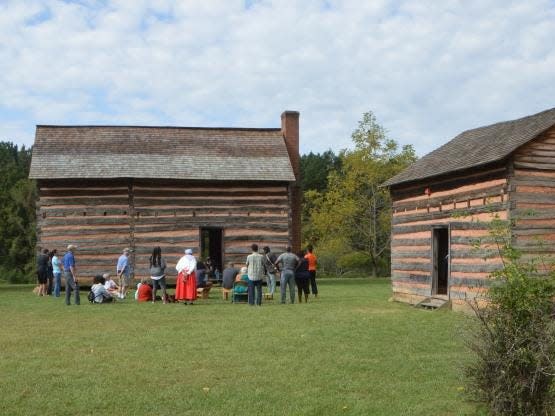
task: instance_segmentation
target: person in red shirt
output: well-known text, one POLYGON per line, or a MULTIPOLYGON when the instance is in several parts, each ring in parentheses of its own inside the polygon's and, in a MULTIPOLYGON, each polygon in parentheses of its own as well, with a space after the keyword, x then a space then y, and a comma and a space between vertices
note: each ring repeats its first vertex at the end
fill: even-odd
POLYGON ((137 301, 140 302, 147 302, 152 301, 152 287, 147 283, 147 279, 143 278, 140 283, 137 290, 137 301))
POLYGON ((316 298, 318 295, 318 290, 316 282, 316 278, 317 258, 313 253, 313 249, 312 245, 307 245, 307 253, 304 257, 308 262, 308 270, 310 277, 311 292, 316 298))

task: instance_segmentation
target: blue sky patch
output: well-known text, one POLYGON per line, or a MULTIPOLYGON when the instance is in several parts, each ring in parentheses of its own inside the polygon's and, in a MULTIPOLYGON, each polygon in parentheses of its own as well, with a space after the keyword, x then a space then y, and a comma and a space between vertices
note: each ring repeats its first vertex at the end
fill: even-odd
POLYGON ((47 7, 46 7, 36 14, 32 16, 25 21, 25 25, 28 26, 36 26, 41 24, 51 19, 53 15, 52 14, 51 10, 47 7))

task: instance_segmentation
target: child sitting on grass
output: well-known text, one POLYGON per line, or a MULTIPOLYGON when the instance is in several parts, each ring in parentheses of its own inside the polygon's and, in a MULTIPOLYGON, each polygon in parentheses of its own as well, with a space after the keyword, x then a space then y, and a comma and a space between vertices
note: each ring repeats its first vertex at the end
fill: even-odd
POLYGON ((114 299, 110 293, 106 289, 104 285, 104 279, 102 275, 96 275, 93 280, 93 284, 91 288, 91 292, 93 292, 94 296, 94 303, 108 303, 113 302, 114 299))
POLYGON ((137 287, 137 290, 135 294, 135 299, 139 302, 147 302, 152 300, 152 288, 148 283, 148 279, 145 277, 143 277, 137 287))

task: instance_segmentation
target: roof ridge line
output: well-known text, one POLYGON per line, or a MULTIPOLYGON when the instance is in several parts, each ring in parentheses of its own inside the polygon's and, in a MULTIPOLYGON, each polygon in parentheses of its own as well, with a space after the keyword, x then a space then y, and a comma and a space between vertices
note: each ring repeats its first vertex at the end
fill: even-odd
POLYGON ((153 129, 169 129, 192 130, 220 130, 243 131, 281 131, 281 128, 258 128, 236 127, 214 127, 174 126, 148 126, 126 125, 59 125, 37 124, 35 128, 59 128, 63 129, 70 128, 114 128, 153 129))

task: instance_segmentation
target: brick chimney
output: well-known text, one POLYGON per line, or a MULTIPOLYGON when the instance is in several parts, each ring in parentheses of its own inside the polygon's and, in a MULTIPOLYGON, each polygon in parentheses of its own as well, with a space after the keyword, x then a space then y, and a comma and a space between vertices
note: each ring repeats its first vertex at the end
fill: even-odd
POLYGON ((300 113, 296 111, 284 111, 281 115, 281 128, 285 141, 295 176, 297 181, 300 181, 300 166, 299 143, 299 119, 300 113))
POLYGON ((296 181, 290 183, 289 188, 290 214, 289 212, 290 234, 290 243, 294 252, 298 252, 301 247, 301 202, 302 196, 300 184, 301 182, 300 161, 299 148, 299 119, 300 113, 296 111, 284 111, 281 116, 281 128, 295 177, 296 181))

